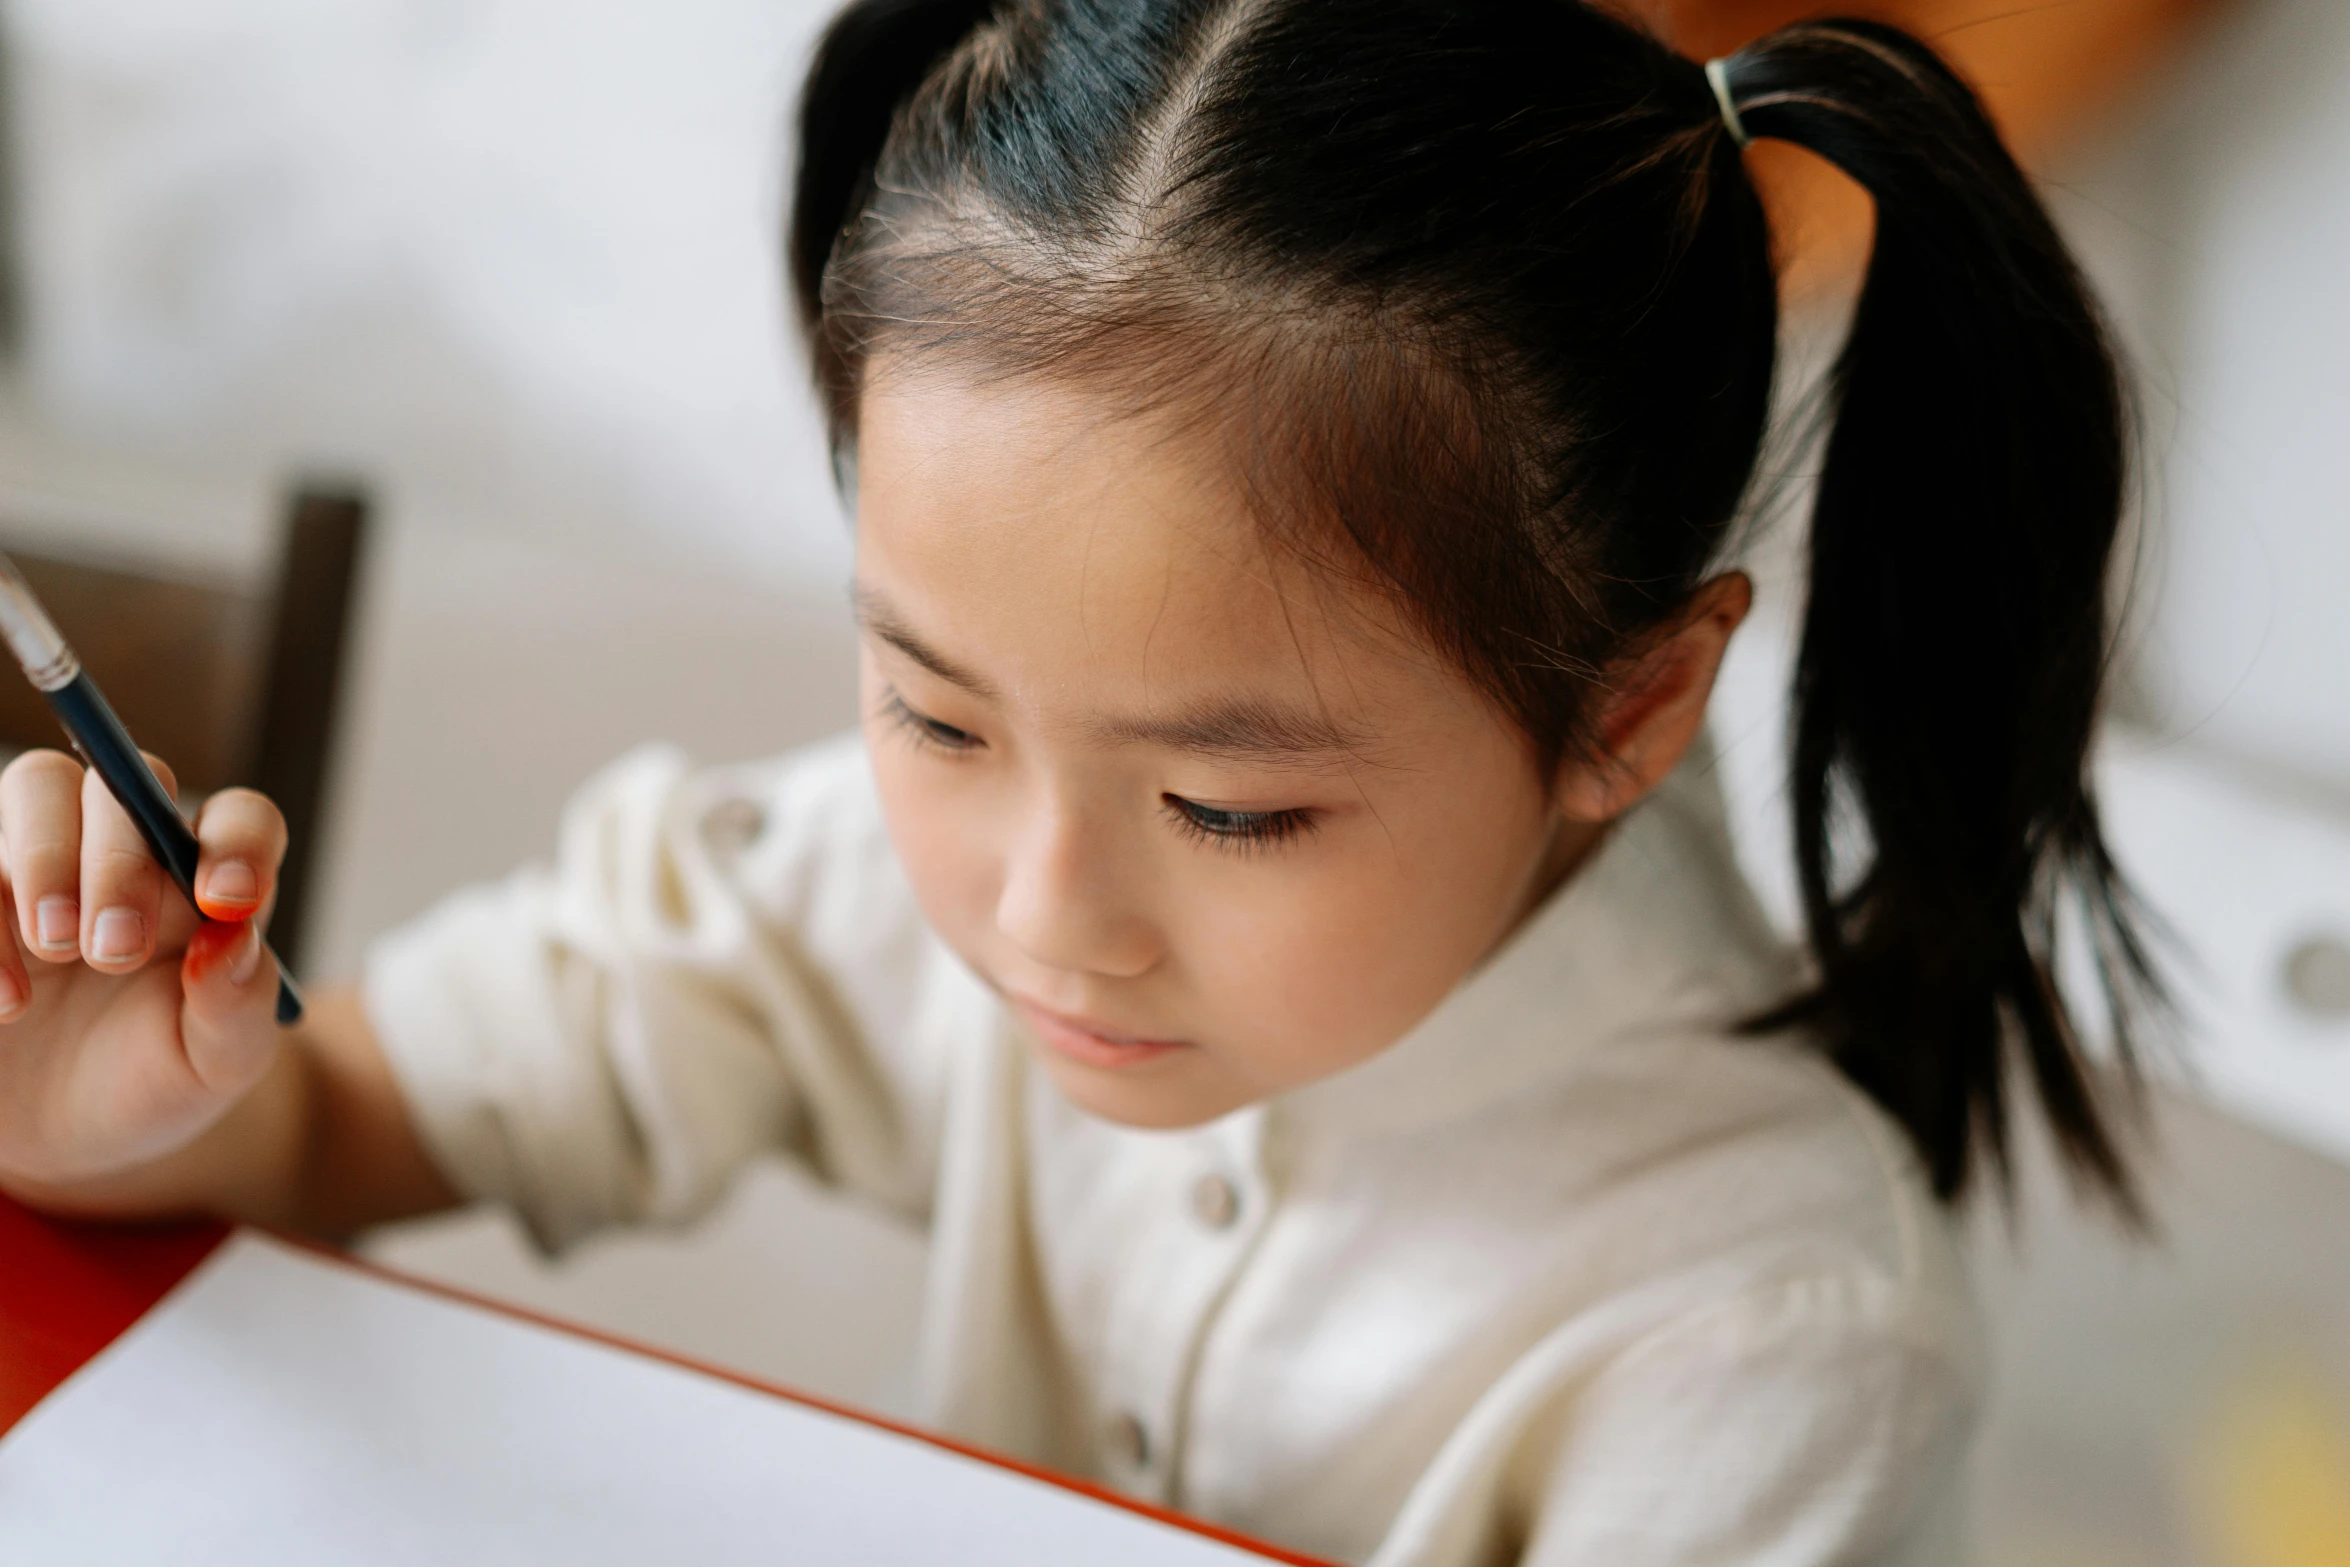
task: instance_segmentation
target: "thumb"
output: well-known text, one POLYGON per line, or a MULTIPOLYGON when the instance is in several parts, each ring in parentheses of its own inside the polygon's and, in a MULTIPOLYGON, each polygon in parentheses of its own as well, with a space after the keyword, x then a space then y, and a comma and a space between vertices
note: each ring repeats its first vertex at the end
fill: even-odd
POLYGON ((241 1094, 264 1074, 277 1044, 275 1001, 278 978, 276 962, 263 944, 257 920, 226 922, 205 920, 190 940, 182 960, 182 1040, 192 1072, 208 1091, 230 1096, 241 1094))

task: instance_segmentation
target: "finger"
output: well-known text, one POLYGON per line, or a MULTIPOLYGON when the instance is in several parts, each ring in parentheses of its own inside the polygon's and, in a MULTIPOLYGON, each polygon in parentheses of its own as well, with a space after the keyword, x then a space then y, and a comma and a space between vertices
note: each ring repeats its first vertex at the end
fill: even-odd
MULTIPOLYGON (((31 989, 27 967, 13 921, 0 919, 0 1024, 13 1022, 24 1013, 30 1003, 31 989)), ((0 871, 0 905, 6 905, 9 897, 4 871, 0 871)))
POLYGON ((16 925, 26 949, 48 962, 79 961, 81 949, 81 851, 83 767, 75 759, 55 750, 36 750, 22 754, 0 772, 0 839, 4 839, 16 925))
POLYGON ((232 788, 213 795, 204 803, 195 828, 201 851, 195 881, 198 909, 216 922, 253 918, 267 903, 275 890, 277 873, 286 850, 287 832, 282 814, 270 799, 250 789, 232 788))
POLYGON ((95 770, 85 772, 82 787, 81 893, 82 911, 81 947, 86 963, 104 972, 121 973, 137 969, 153 953, 167 878, 134 823, 95 770))
POLYGON ((206 922, 191 938, 182 959, 182 1038, 192 1070, 208 1090, 226 1096, 242 1094, 266 1069, 278 1042, 275 1009, 278 973, 274 959, 263 944, 257 922, 206 922))

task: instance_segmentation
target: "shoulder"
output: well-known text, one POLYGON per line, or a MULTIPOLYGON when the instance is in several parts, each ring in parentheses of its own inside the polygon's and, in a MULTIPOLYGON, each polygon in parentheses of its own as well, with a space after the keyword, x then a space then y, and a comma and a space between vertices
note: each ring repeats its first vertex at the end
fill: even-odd
POLYGON ((1516 1206, 1509 1251, 1533 1262, 1519 1271, 1530 1321, 1422 1484, 1399 1540, 1492 1528, 1521 1543, 1523 1562, 1682 1563, 1701 1560, 1937 1560, 1985 1380, 1983 1337, 1953 1223, 1884 1117, 1801 1044, 1673 1028, 1629 1034, 1590 1056, 1544 1105, 1525 1104, 1523 1127, 1576 1152, 1549 1167, 1574 1178, 1546 1186, 1525 1161, 1487 1200, 1516 1206))
POLYGON ((1677 777, 1626 834, 1620 856, 1599 868, 1594 900, 1614 922, 1638 932, 1639 949, 1619 962, 1639 1000, 1586 1045, 1555 1100, 1555 1112, 1625 1143, 1611 1169, 1620 1200, 1635 1207, 1663 1203, 1681 1216, 1659 1240, 1661 1269, 1723 1257, 1741 1258, 1758 1280, 1799 1276, 1849 1285, 1819 1298, 1818 1309, 1916 1316, 1963 1353, 1973 1334, 1973 1310, 1948 1211, 1934 1196, 1906 1132, 1841 1072, 1805 1030, 1751 1035, 1742 1021, 1771 1009, 1803 982, 1805 964, 1762 913, 1737 866, 1711 773, 1702 766, 1677 777))
POLYGON ((613 891, 641 893, 655 907, 679 913, 697 891, 717 887, 780 912, 806 912, 843 886, 894 886, 900 882, 862 743, 854 734, 824 740, 769 759, 703 767, 672 746, 648 744, 605 766, 574 795, 563 814, 558 867, 569 880, 590 879, 613 891))
POLYGON ((774 758, 710 770, 699 778, 690 803, 706 835, 730 858, 740 879, 770 902, 788 905, 810 899, 830 883, 844 881, 885 888, 893 900, 903 896, 903 879, 887 830, 869 760, 861 738, 853 733, 834 737, 774 758))
POLYGON ((1605 1114, 1601 1101, 1616 1100, 1632 1136, 1611 1201, 1629 1211, 1663 1207, 1680 1216, 1657 1241, 1659 1271, 1703 1267, 1716 1258, 1730 1265, 1718 1275, 1748 1299, 1779 1299, 1789 1280, 1808 1281, 1785 1299, 1857 1330, 1880 1328, 1939 1343, 1960 1360, 1976 1356, 1977 1317, 1951 1211, 1933 1195, 1924 1170, 1902 1129, 1801 1035, 1750 1038, 1717 1028, 1668 1027, 1623 1038, 1591 1060, 1575 1117, 1605 1114))
POLYGON ((862 739, 851 733, 758 761, 702 767, 672 746, 645 746, 616 759, 580 789, 566 810, 548 888, 552 921, 564 938, 589 955, 752 980, 761 975, 838 989, 854 1008, 892 1019, 940 984, 963 997, 961 966, 928 929, 891 841, 862 739))
POLYGON ((1895 1125, 1802 1042, 1691 1035, 1644 1041, 1649 1060, 1624 1078, 1650 1092, 1648 1162, 1625 1164, 1601 1201, 1616 1216, 1605 1231, 1627 1254, 1614 1288, 1556 1326, 1512 1371, 1532 1413, 1517 1442, 1515 1502, 1534 1540, 1526 1561, 1754 1559, 1933 1559, 1939 1555, 1988 1371, 1981 1322, 1951 1213, 1936 1199, 1895 1125))
POLYGON ((887 839, 874 780, 861 737, 848 732, 771 757, 721 766, 698 767, 673 747, 643 747, 616 761, 583 795, 642 796, 659 810, 668 829, 688 829, 731 862, 783 875, 838 854, 867 859, 886 848, 887 839))
POLYGON ((1979 1376, 1970 1356, 1946 1335, 1924 1331, 1884 1278, 1861 1270, 1831 1269, 1758 1280, 1662 1320, 1620 1349, 1530 1427, 1516 1455, 1510 1504, 1529 1542, 1523 1561, 1689 1562, 1699 1560, 1942 1561, 1948 1554, 1979 1397, 1979 1376))

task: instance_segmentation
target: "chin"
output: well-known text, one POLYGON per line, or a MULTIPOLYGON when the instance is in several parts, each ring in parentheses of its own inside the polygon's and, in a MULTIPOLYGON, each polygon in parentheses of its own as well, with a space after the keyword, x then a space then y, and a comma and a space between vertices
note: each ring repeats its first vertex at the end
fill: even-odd
POLYGON ((1256 1098, 1233 1085, 1216 1082, 1199 1061, 1175 1061, 1144 1070, 1107 1070, 1069 1061, 1046 1047, 1032 1044, 1031 1049, 1060 1093, 1080 1110, 1099 1119, 1141 1130, 1181 1130, 1207 1124, 1251 1103, 1256 1098))

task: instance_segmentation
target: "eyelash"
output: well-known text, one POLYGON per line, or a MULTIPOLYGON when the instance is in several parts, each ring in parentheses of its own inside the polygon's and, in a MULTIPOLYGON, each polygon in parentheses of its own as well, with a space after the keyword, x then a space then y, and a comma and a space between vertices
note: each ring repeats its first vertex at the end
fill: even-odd
MULTIPOLYGON (((1185 836, 1228 852, 1245 853, 1260 851, 1306 835, 1317 825, 1315 812, 1301 808, 1256 812, 1228 811, 1206 806, 1171 794, 1162 796, 1170 819, 1185 836)), ((904 730, 915 745, 958 756, 984 747, 984 741, 971 734, 916 712, 894 690, 884 697, 884 716, 904 730)))
POLYGON ((1262 812, 1235 812, 1206 807, 1170 794, 1162 797, 1175 824, 1186 836, 1231 852, 1245 853, 1259 851, 1302 837, 1317 826, 1315 813, 1306 809, 1290 809, 1262 812))
POLYGON ((962 754, 981 748, 985 743, 974 735, 920 714, 907 705, 901 696, 892 690, 884 699, 884 715, 902 728, 917 746, 931 747, 950 754, 962 754))

